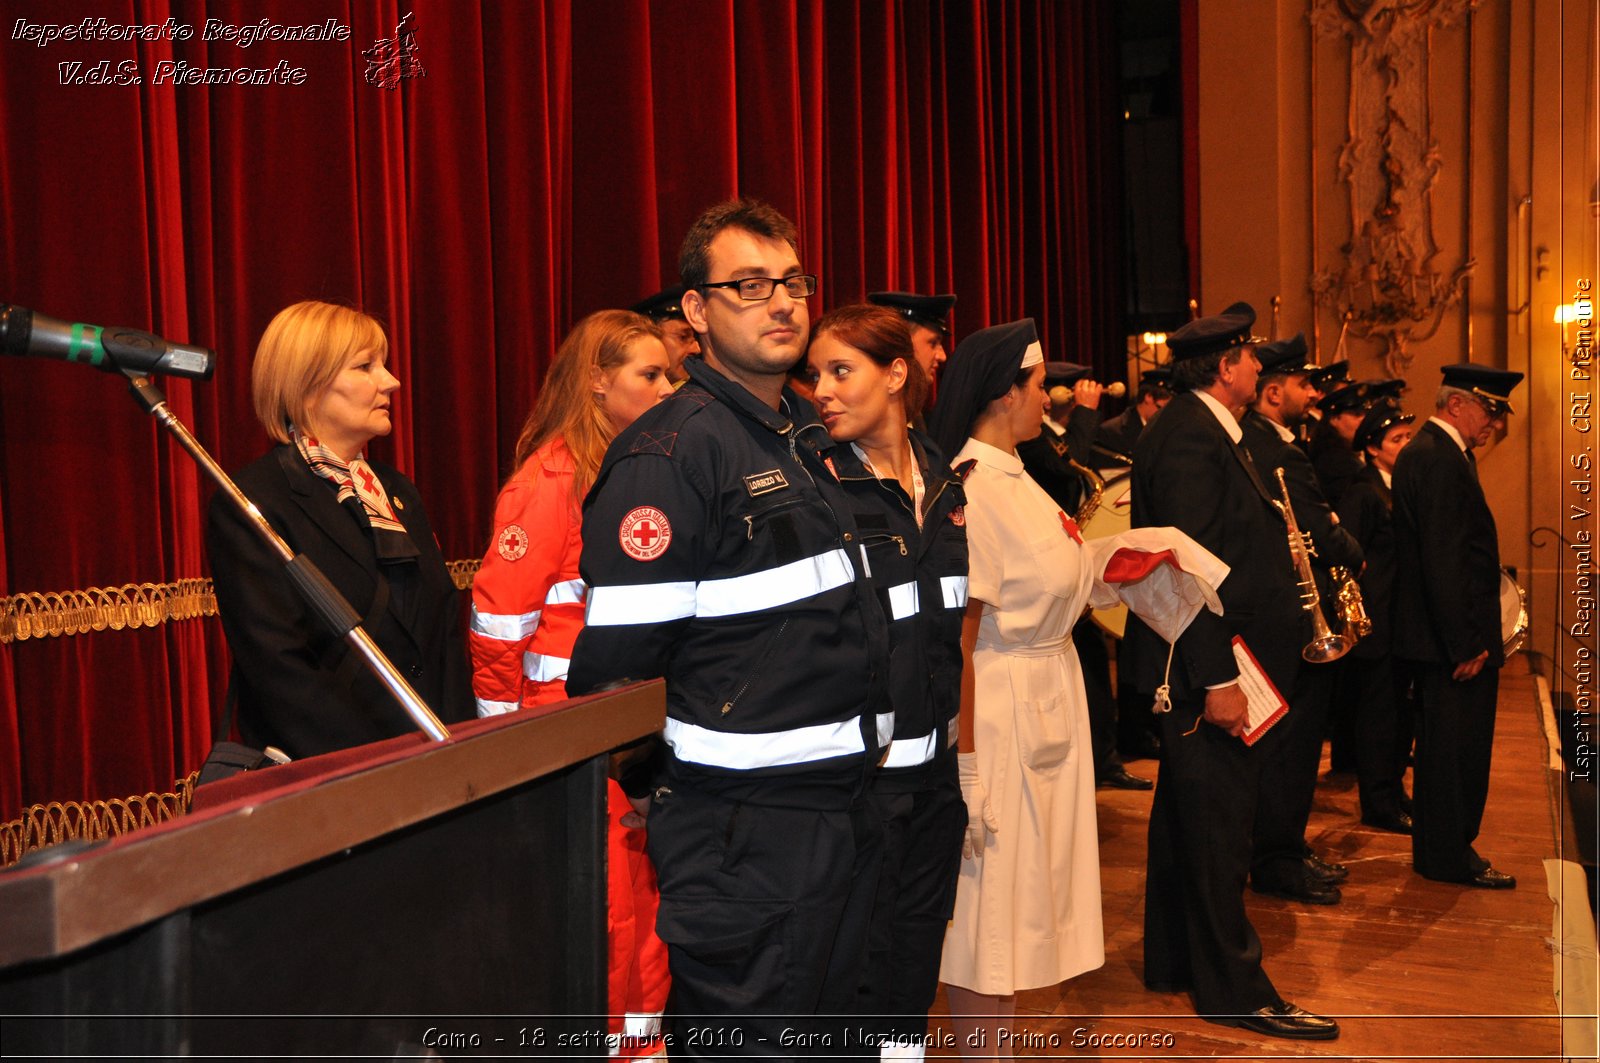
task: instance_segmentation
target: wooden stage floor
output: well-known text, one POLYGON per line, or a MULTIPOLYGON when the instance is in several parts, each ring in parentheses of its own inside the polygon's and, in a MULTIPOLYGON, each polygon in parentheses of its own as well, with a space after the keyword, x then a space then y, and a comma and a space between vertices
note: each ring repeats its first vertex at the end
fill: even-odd
MULTIPOLYGON (((1325 755, 1308 837, 1316 851, 1351 868, 1339 906, 1316 907, 1246 893, 1251 917, 1264 943, 1265 965, 1283 998, 1340 1020, 1343 1035, 1333 1042, 1280 1041, 1196 1019, 1187 995, 1152 993, 1141 985, 1143 890, 1150 792, 1097 791, 1107 963, 1103 968, 1056 987, 1020 993, 1013 1035, 1015 1055, 1051 1058, 1325 1058, 1361 1060, 1442 1059, 1572 1059, 1574 1015, 1595 1015, 1594 1001, 1573 999, 1564 1010, 1557 997, 1560 966, 1552 940, 1556 907, 1549 894, 1543 861, 1559 856, 1562 827, 1535 681, 1518 657, 1503 673, 1489 802, 1477 848, 1496 867, 1518 878, 1513 891, 1485 891, 1429 881, 1411 872, 1409 838, 1360 825, 1354 775, 1328 775, 1325 755)), ((951 1037, 942 991, 931 1029, 951 1037)), ((1132 762, 1135 774, 1155 775, 1154 760, 1132 762)), ((1579 894, 1566 902, 1587 911, 1587 899, 1579 894)), ((1594 965, 1593 939, 1582 962, 1594 965)), ((928 1055, 955 1055, 936 1044, 928 1055)))

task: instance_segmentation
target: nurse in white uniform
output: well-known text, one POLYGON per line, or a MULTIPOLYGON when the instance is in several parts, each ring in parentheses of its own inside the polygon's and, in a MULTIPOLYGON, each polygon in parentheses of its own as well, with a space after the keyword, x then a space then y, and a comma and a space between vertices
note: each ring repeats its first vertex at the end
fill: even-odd
POLYGON ((1091 597, 1094 571, 1075 524, 1024 471, 1015 445, 1039 433, 1045 403, 1043 354, 1031 318, 979 331, 964 340, 949 363, 929 428, 964 480, 971 577, 963 643, 968 658, 963 681, 963 706, 958 763, 970 820, 952 922, 945 939, 941 970, 959 1043, 969 1052, 967 1035, 982 1027, 986 1034, 976 1055, 1010 1054, 998 1030, 1009 1026, 1018 990, 1054 985, 1105 963, 1092 759, 1082 675, 1069 632, 1091 597))

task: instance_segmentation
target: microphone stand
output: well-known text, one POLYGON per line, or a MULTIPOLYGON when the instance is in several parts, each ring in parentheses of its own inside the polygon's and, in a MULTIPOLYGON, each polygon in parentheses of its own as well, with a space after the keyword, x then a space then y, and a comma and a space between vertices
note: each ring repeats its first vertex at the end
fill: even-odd
POLYGON ((440 743, 451 738, 449 731, 363 628, 352 606, 304 554, 295 554, 255 506, 167 406, 164 394, 151 380, 148 372, 122 368, 138 401, 166 428, 243 514, 262 540, 276 553, 307 603, 320 615, 334 633, 344 639, 356 651, 421 730, 440 743))

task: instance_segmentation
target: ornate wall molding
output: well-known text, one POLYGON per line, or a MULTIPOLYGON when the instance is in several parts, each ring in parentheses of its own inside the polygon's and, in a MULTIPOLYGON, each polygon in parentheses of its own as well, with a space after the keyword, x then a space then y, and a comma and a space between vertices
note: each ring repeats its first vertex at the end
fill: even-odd
POLYGON ((1434 236, 1433 188, 1445 164, 1431 128, 1430 73, 1433 31, 1450 26, 1473 11, 1477 0, 1312 0, 1309 16, 1315 41, 1342 38, 1349 41, 1349 91, 1346 138, 1337 158, 1337 175, 1348 203, 1348 236, 1338 250, 1338 260, 1312 274, 1310 287, 1317 304, 1332 308, 1350 335, 1379 342, 1389 373, 1402 376, 1412 360, 1407 345, 1432 337, 1447 310, 1458 303, 1474 265, 1467 248, 1458 257, 1446 254, 1434 236))
MULTIPOLYGON (((130 628, 152 627, 171 622, 218 615, 212 580, 208 578, 190 578, 168 583, 125 584, 119 587, 52 592, 24 592, 0 597, 0 646, 33 638, 56 637, 130 628)), ((458 589, 469 590, 482 561, 478 557, 447 562, 447 569, 458 589)))

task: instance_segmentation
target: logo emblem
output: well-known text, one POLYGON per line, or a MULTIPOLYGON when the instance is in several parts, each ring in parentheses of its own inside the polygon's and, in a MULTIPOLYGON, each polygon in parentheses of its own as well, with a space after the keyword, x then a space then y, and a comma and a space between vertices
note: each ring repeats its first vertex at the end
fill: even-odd
POLYGON ((632 510, 622 518, 619 530, 619 541, 625 553, 639 561, 651 561, 661 556, 666 550, 671 540, 671 526, 665 514, 655 507, 641 506, 632 510))
POLYGON ((515 562, 526 554, 529 540, 525 531, 518 525, 513 523, 506 526, 497 537, 497 551, 502 558, 509 562, 515 562))
POLYGON ((965 525, 964 505, 953 508, 950 514, 950 519, 953 525, 960 527, 965 525))
POLYGON ((1062 511, 1058 511, 1058 515, 1063 528, 1067 535, 1071 537, 1078 545, 1083 545, 1084 541, 1081 535, 1079 527, 1073 518, 1069 517, 1062 511))

